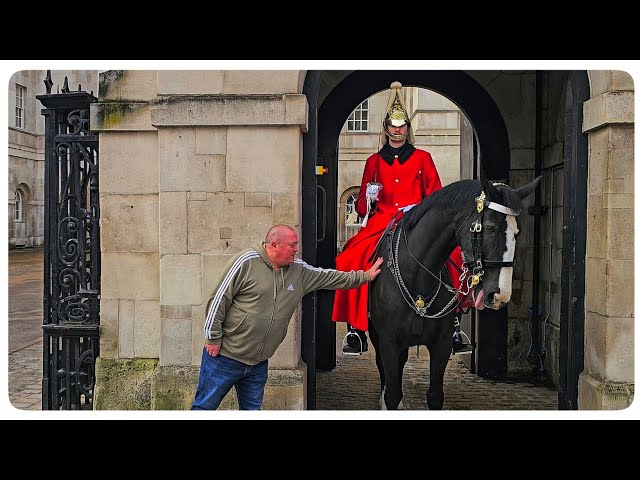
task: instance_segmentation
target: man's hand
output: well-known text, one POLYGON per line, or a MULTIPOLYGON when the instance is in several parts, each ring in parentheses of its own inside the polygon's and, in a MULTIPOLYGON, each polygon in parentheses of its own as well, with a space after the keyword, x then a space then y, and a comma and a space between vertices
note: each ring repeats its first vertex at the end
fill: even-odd
POLYGON ((205 348, 208 353, 213 357, 217 356, 220 350, 221 346, 221 344, 205 344, 205 348))
POLYGON ((372 281, 377 277, 381 270, 380 271, 380 266, 383 262, 383 258, 382 257, 378 257, 378 258, 372 266, 368 271, 368 272, 370 276, 370 281, 372 281))

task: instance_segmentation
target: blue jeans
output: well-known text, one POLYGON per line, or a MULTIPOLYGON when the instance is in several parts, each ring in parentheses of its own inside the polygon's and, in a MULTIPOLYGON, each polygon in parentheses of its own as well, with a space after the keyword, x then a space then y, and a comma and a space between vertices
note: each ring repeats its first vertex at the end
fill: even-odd
POLYGON ((203 348, 202 358, 197 388, 191 410, 216 410, 223 399, 234 385, 240 410, 259 410, 262 404, 268 373, 268 361, 266 360, 256 365, 248 365, 221 355, 213 357, 203 348))

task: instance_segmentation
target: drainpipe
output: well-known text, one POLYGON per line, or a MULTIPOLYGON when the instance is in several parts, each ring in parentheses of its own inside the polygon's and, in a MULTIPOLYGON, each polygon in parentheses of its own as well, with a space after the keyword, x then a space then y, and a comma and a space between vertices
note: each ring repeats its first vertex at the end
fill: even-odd
MULTIPOLYGON (((541 205, 540 186, 535 191, 534 205, 528 208, 528 213, 534 216, 533 272, 532 285, 532 302, 529 308, 530 317, 529 322, 529 329, 531 337, 531 347, 527 356, 527 360, 537 370, 541 373, 545 370, 543 360, 540 354, 541 349, 539 321, 542 314, 542 306, 539 301, 540 265, 540 253, 541 217, 547 209, 541 205)), ((543 148, 542 137, 543 85, 543 71, 536 71, 535 82, 536 102, 535 125, 535 171, 534 178, 538 177, 542 172, 543 148)))

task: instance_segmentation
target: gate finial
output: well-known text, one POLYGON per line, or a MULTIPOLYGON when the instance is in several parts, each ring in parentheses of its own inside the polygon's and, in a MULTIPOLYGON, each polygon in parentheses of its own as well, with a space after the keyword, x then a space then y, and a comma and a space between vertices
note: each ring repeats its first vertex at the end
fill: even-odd
POLYGON ((45 85, 46 90, 46 94, 51 94, 51 90, 53 83, 51 77, 51 70, 47 70, 47 75, 45 79, 43 81, 45 85))
POLYGON ((69 77, 65 76, 64 83, 62 89, 62 93, 68 93, 70 92, 68 84, 68 78, 69 77))

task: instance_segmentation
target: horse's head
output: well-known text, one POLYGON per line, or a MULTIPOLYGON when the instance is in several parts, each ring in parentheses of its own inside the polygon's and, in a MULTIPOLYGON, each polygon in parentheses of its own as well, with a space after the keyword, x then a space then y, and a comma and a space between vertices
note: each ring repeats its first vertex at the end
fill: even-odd
POLYGON ((481 172, 482 193, 476 198, 476 208, 458 230, 458 242, 461 247, 464 263, 468 265, 473 283, 477 283, 474 294, 474 306, 480 310, 486 306, 496 310, 502 308, 511 299, 513 264, 518 227, 516 219, 522 210, 522 200, 535 190, 542 177, 537 178, 530 183, 516 190, 502 183, 493 183, 487 180, 485 174, 481 172))

